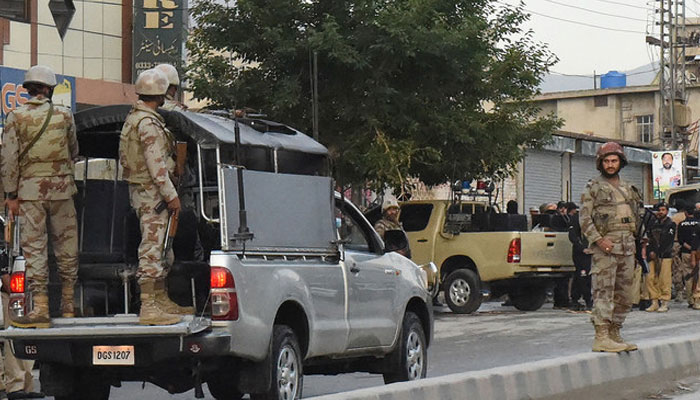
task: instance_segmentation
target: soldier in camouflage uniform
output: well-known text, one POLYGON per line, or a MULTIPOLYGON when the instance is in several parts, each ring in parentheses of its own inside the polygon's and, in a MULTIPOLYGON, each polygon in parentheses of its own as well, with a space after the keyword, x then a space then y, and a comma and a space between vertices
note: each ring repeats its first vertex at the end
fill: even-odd
POLYGON ((26 262, 26 279, 28 289, 32 292, 34 307, 28 314, 12 322, 13 326, 22 327, 44 328, 50 325, 48 298, 48 238, 50 237, 62 284, 61 312, 63 317, 74 317, 73 295, 78 268, 78 241, 76 213, 72 197, 77 191, 74 181, 74 160, 78 155, 78 145, 73 117, 71 110, 51 104, 51 95, 56 82, 55 74, 50 68, 43 66, 34 66, 27 71, 23 85, 32 97, 22 106, 8 115, 3 138, 1 172, 10 218, 18 215, 22 216, 20 240, 26 262))
POLYGON ((127 117, 121 133, 119 150, 120 162, 124 169, 123 176, 129 183, 130 201, 139 218, 142 237, 138 250, 139 262, 137 276, 141 291, 141 307, 139 323, 145 325, 168 325, 178 323, 182 318, 178 315, 186 312, 170 300, 164 288, 167 275, 167 265, 172 262, 172 251, 164 261, 162 255, 169 213, 178 214, 181 207, 179 198, 171 177, 175 169, 174 152, 174 138, 165 126, 163 119, 155 110, 163 104, 168 84, 167 76, 153 69, 141 72, 136 83, 136 92, 140 97, 127 117), (167 204, 167 209, 159 213, 154 209, 164 200, 167 204))
POLYGON ((607 142, 597 152, 596 164, 602 175, 589 181, 582 197, 582 206, 580 214, 581 227, 593 251, 592 280, 594 305, 591 319, 595 328, 595 339, 593 345, 593 351, 615 352, 637 350, 637 345, 624 342, 620 335, 620 330, 632 303, 631 294, 635 262, 635 234, 638 221, 638 209, 641 199, 637 189, 620 178, 619 172, 628 162, 621 146, 614 142, 607 142))
POLYGON ((188 108, 176 100, 176 96, 180 85, 179 75, 176 68, 169 64, 160 64, 154 68, 162 72, 167 77, 169 85, 165 97, 165 101, 161 108, 170 111, 183 111, 188 108))
MULTIPOLYGON (((388 231, 398 230, 403 232, 403 228, 399 220, 400 208, 396 199, 387 197, 384 201, 382 207, 382 219, 381 219, 375 223, 374 228, 383 240, 385 240, 385 233, 388 231)), ((406 248, 395 251, 409 258, 410 258, 410 248, 406 248)))

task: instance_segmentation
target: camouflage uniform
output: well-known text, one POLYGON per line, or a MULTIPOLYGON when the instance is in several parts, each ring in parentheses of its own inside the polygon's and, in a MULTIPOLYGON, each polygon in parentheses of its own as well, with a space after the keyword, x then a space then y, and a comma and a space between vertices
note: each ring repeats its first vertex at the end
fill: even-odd
POLYGON ((398 222, 393 221, 385 218, 383 218, 376 222, 374 227, 377 232, 384 241, 386 231, 397 230, 403 230, 402 225, 398 222))
POLYGON ((589 241, 593 253, 592 280, 594 305, 591 321, 597 326, 623 323, 632 303, 631 287, 633 283, 635 244, 634 234, 638 223, 636 211, 641 198, 636 188, 621 179, 617 188, 600 176, 589 181, 582 197, 582 205, 580 216, 582 230, 589 241), (605 237, 612 241, 613 246, 608 254, 595 243, 605 237))
POLYGON ((78 155, 78 145, 74 120, 69 109, 54 105, 52 116, 46 130, 20 161, 19 156, 39 131, 47 115, 49 104, 47 99, 34 97, 8 115, 3 138, 1 169, 3 185, 6 193, 16 192, 20 201, 21 227, 21 244, 26 261, 26 278, 29 289, 36 293, 47 293, 48 277, 47 232, 50 237, 63 285, 73 285, 77 279, 78 263, 78 241, 76 213, 72 196, 77 192, 74 180, 74 160, 78 155))
POLYGON ((157 214, 153 209, 162 201, 170 202, 179 196, 170 178, 175 169, 174 152, 174 139, 166 127, 162 117, 139 100, 129 113, 122 130, 120 140, 120 162, 124 169, 123 176, 129 183, 130 202, 139 217, 142 239, 138 250, 139 264, 137 274, 140 284, 144 281, 162 279, 167 276, 167 264, 173 262, 172 252, 169 256, 166 264, 161 258, 169 213, 165 210, 157 214))

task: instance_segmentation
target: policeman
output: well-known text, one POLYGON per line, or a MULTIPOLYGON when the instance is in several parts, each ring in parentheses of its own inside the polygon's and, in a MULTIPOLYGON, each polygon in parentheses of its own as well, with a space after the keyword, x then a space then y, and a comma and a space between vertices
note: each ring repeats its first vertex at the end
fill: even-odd
POLYGON ((651 226, 649 234, 649 243, 647 249, 647 256, 649 260, 649 272, 646 282, 652 304, 645 310, 648 312, 668 312, 668 303, 671 297, 673 250, 674 239, 676 232, 676 225, 668 216, 668 207, 666 203, 660 202, 655 206, 656 216, 656 220, 651 226))
POLYGON ((182 318, 176 314, 185 313, 167 297, 164 283, 167 276, 167 264, 172 261, 172 254, 168 254, 168 260, 162 260, 162 254, 169 213, 178 214, 181 207, 179 198, 171 177, 175 169, 174 152, 174 138, 165 126, 163 118, 156 112, 157 108, 163 105, 168 87, 167 77, 158 70, 152 69, 143 72, 138 76, 135 86, 139 98, 128 115, 121 132, 119 152, 124 179, 128 181, 131 206, 135 209, 139 218, 142 237, 138 251, 139 263, 137 274, 141 292, 141 307, 139 323, 143 325, 168 325, 178 323, 182 318), (154 209, 164 200, 168 209, 158 213, 154 209))
POLYGON ((582 196, 582 206, 580 214, 581 229, 588 240, 592 251, 592 266, 593 306, 592 319, 595 329, 595 339, 592 347, 593 351, 616 352, 636 350, 637 346, 630 343, 625 343, 620 335, 620 330, 632 303, 630 287, 633 281, 636 227, 638 223, 638 209, 641 199, 638 190, 619 176, 619 172, 628 162, 621 146, 614 142, 607 142, 600 147, 597 153, 596 163, 601 175, 590 180, 582 196))
POLYGON ((53 89, 56 85, 56 76, 49 67, 37 65, 30 68, 26 73, 23 85, 31 97, 25 104, 8 115, 4 131, 0 172, 6 194, 5 202, 11 219, 18 215, 22 216, 20 242, 26 261, 25 275, 28 289, 32 292, 34 307, 28 314, 11 322, 14 326, 28 328, 46 328, 50 326, 48 290, 48 237, 50 237, 62 285, 61 312, 63 317, 74 317, 73 295, 78 268, 78 242, 76 213, 72 197, 77 191, 74 181, 74 160, 78 155, 78 145, 73 115, 69 109, 54 105, 51 101, 53 89))
POLYGON ((160 64, 154 68, 162 72, 167 77, 169 85, 165 97, 165 103, 160 107, 168 111, 182 111, 186 110, 186 107, 177 101, 176 97, 180 84, 179 74, 176 68, 169 64, 160 64))
POLYGON ((677 233, 678 243, 680 247, 680 256, 681 260, 679 266, 679 272, 684 286, 684 290, 689 306, 693 306, 694 302, 692 296, 693 288, 697 283, 697 276, 693 276, 694 266, 692 260, 692 253, 695 249, 696 240, 695 238, 698 221, 692 214, 692 209, 684 205, 682 206, 685 218, 678 226, 677 233))

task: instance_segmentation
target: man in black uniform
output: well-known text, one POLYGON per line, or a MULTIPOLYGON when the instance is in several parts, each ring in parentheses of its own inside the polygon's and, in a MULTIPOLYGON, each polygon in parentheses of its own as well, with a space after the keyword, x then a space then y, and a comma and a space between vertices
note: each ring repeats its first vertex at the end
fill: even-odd
POLYGON ((676 229, 676 225, 668 216, 668 205, 664 202, 660 202, 655 206, 656 220, 651 226, 649 234, 649 244, 647 248, 647 257, 649 261, 649 273, 646 281, 652 305, 645 310, 648 312, 668 312, 668 304, 671 298, 673 248, 676 229))
POLYGON ((694 266, 692 262, 692 253, 695 249, 696 244, 695 239, 698 220, 693 217, 692 210, 684 207, 685 218, 678 226, 678 232, 677 236, 680 247, 680 258, 679 271, 684 286, 683 288, 685 292, 689 307, 693 307, 693 288, 696 283, 697 276, 693 276, 693 272, 694 266))
MULTIPOLYGON (((592 306, 591 283, 590 271, 591 267, 592 250, 588 248, 589 244, 586 238, 581 232, 578 214, 570 212, 571 218, 571 222, 568 233, 568 237, 572 244, 572 256, 576 271, 574 276, 572 285, 570 307, 574 310, 579 311, 583 307, 587 310, 591 310, 592 306), (579 298, 583 298, 585 305, 584 307, 578 302, 579 298)), ((567 208, 572 211, 579 208, 573 203, 568 203, 567 208)))

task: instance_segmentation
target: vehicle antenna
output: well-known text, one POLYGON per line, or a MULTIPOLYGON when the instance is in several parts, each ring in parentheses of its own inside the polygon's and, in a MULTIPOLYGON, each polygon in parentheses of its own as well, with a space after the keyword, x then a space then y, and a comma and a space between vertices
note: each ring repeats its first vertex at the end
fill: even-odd
POLYGON ((252 240, 254 236, 247 224, 247 213, 245 205, 245 199, 243 175, 243 166, 241 148, 241 143, 238 110, 234 110, 234 117, 235 149, 237 168, 236 167, 237 175, 238 194, 239 206, 239 223, 238 232, 233 235, 233 239, 241 243, 243 248, 243 252, 245 252, 245 244, 247 240, 252 240))

